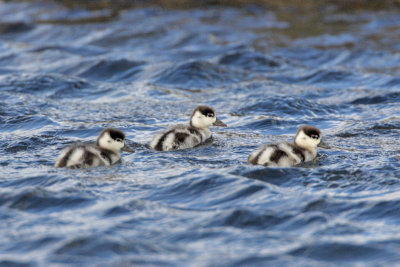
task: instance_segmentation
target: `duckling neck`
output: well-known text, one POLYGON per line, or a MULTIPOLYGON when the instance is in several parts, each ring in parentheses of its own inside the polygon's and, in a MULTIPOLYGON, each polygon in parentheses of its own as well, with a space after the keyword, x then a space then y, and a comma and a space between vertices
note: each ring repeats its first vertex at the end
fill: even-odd
POLYGON ((202 139, 202 140, 206 140, 210 138, 212 135, 212 134, 209 128, 207 127, 198 127, 192 124, 194 123, 190 122, 190 128, 195 129, 200 135, 201 133, 202 139))
POLYGON ((203 130, 207 131, 208 130, 209 132, 209 127, 205 126, 206 127, 201 127, 197 125, 195 125, 191 120, 189 124, 189 125, 194 128, 201 130, 203 130))
POLYGON ((307 146, 303 146, 299 144, 295 141, 294 144, 301 149, 305 150, 309 152, 314 156, 316 156, 317 152, 317 151, 316 147, 307 146))
POLYGON ((114 154, 118 156, 120 156, 120 150, 115 150, 99 146, 101 149, 114 154))

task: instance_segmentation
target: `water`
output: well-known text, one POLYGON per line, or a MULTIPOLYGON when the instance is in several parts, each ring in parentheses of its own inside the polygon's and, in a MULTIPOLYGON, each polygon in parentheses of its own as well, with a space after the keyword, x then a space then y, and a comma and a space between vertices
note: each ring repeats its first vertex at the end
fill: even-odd
POLYGON ((68 266, 72 265, 121 266, 142 265, 183 266, 237 266, 296 265, 301 266, 394 264, 400 262, 400 138, 400 22, 397 11, 358 11, 346 12, 331 7, 316 13, 286 9, 280 12, 251 6, 242 9, 213 7, 203 9, 165 10, 154 7, 125 10, 116 15, 108 10, 92 11, 70 9, 54 4, 0 3, 0 226, 0 266, 68 266), (123 163, 109 168, 103 167, 83 170, 55 169, 53 165, 62 148, 77 141, 93 142, 102 128, 110 126, 124 129, 136 154, 123 153, 123 163), (316 160, 295 168, 269 169, 247 164, 247 156, 261 144, 292 139, 298 127, 304 124, 315 125, 323 131, 325 141, 334 148, 320 151, 316 160), (155 132, 173 124, 186 122, 197 104, 207 104, 216 108, 218 116, 230 127, 213 129, 215 139, 212 143, 190 150, 163 153, 151 151, 147 146, 155 132))

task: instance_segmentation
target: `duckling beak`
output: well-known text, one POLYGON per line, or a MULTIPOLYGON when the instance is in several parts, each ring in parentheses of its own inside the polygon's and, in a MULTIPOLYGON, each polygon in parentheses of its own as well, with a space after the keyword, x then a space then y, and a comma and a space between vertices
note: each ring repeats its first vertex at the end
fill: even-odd
POLYGON ((319 147, 326 149, 331 149, 331 147, 325 143, 325 142, 321 140, 322 141, 318 144, 318 148, 319 147))
POLYGON ((129 147, 125 145, 125 146, 121 148, 121 150, 127 152, 134 153, 135 151, 129 147))
POLYGON ((226 127, 227 125, 219 119, 217 117, 216 120, 213 124, 215 126, 221 126, 226 127))

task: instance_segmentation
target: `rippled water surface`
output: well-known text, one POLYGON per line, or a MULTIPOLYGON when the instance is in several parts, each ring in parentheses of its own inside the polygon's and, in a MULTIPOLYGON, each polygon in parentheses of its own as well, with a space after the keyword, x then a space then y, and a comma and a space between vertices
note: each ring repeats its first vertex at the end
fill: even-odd
POLYGON ((68 9, 54 4, 0 3, 0 266, 101 265, 114 266, 148 265, 191 266, 258 266, 279 265, 298 266, 392 264, 400 262, 400 21, 398 11, 343 11, 331 7, 314 14, 290 9, 280 12, 251 6, 244 8, 217 7, 183 10, 164 10, 154 7, 126 10, 116 14, 107 10, 68 9), (62 148, 77 141, 93 142, 103 127, 116 127, 125 131, 136 154, 123 154, 123 164, 83 170, 55 169, 53 165, 62 148), (294 168, 282 169, 252 166, 247 163, 247 156, 261 144, 292 139, 298 127, 309 123, 320 128, 332 149, 320 150, 315 161, 294 168), (185 123, 198 103, 215 107, 218 115, 230 127, 213 129, 214 141, 194 149, 175 152, 154 152, 147 147, 154 133, 176 123, 185 123))

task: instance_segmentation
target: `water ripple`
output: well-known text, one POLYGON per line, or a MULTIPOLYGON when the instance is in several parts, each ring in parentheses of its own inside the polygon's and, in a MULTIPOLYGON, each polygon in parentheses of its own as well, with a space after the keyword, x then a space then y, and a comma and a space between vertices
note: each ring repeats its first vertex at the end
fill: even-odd
POLYGON ((115 2, 112 10, 104 6, 88 9, 81 3, 72 8, 59 3, 6 1, 0 5, 0 266, 11 266, 120 266, 143 265, 180 266, 273 266, 389 265, 398 264, 399 230, 400 150, 399 141, 400 118, 399 99, 400 64, 398 11, 346 10, 345 14, 332 2, 328 8, 313 9, 215 6, 205 8, 172 10, 167 8, 148 7, 119 10, 115 2), (76 142, 93 143, 104 127, 116 127, 124 131, 136 153, 122 153, 122 162, 114 166, 88 169, 54 169, 54 162, 64 147, 76 142), (247 156, 262 144, 292 140, 299 127, 305 124, 318 126, 331 149, 319 149, 315 160, 292 168, 282 169, 248 165, 247 156), (195 107, 201 104, 211 105, 228 127, 212 127, 213 140, 193 149, 171 152, 152 151, 148 145, 154 133, 177 123, 187 123, 195 107))

